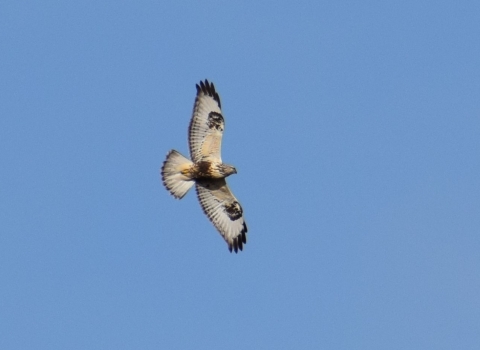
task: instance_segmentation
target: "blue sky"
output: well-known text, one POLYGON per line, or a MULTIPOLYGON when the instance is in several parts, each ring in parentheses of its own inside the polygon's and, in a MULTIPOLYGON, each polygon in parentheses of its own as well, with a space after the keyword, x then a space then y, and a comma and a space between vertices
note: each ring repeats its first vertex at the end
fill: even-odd
POLYGON ((0 4, 0 307, 0 348, 9 349, 477 349, 480 342, 480 30, 478 1, 304 1, 50 2, 33 3, 12 1, 0 4), (200 210, 194 191, 178 202, 162 187, 158 170, 171 147, 187 155, 187 130, 195 95, 195 84, 206 78, 214 82, 221 97, 226 124, 222 157, 239 171, 227 180, 243 207, 249 229, 248 243, 241 254, 229 254, 227 246, 200 210))

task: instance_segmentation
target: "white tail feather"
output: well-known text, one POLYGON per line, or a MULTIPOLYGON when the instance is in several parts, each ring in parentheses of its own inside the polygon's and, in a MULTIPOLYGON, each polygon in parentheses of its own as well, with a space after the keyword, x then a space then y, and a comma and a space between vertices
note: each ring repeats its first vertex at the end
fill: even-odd
POLYGON ((194 182, 191 178, 183 174, 182 175, 182 170, 188 169, 193 163, 188 159, 175 150, 171 150, 167 155, 167 157, 162 166, 161 173, 163 183, 167 189, 175 198, 180 199, 187 193, 189 189, 193 186, 194 182))

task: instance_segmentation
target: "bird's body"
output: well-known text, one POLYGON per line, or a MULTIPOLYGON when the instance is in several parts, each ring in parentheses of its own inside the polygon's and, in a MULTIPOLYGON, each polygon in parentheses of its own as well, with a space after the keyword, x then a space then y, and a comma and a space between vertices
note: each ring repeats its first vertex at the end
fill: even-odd
POLYGON ((224 164, 220 162, 216 162, 205 160, 206 161, 201 161, 192 164, 189 168, 184 171, 184 174, 194 179, 221 179, 226 177, 232 174, 236 174, 236 169, 229 165, 224 164))
POLYGON ((168 154, 161 171, 163 183, 167 189, 175 198, 181 199, 195 183, 198 198, 205 213, 226 241, 231 251, 242 250, 246 240, 247 227, 243 217, 243 211, 238 201, 232 193, 226 183, 225 178, 238 172, 234 167, 223 163, 221 159, 221 144, 224 128, 224 119, 221 113, 221 105, 219 96, 213 84, 206 80, 197 85, 197 92, 193 113, 189 127, 189 144, 191 160, 185 157, 175 150, 171 150, 168 154))

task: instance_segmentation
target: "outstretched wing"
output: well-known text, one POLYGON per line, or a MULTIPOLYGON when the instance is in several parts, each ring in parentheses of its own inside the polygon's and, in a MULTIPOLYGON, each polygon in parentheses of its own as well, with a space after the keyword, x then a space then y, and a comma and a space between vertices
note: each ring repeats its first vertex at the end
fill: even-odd
POLYGON ((224 127, 224 119, 221 113, 221 105, 219 96, 215 89, 214 85, 206 80, 204 82, 200 81, 200 85, 196 84, 197 92, 193 112, 189 127, 189 144, 191 159, 195 163, 201 160, 210 159, 216 161, 221 162, 221 144, 224 127))
POLYGON ((246 242, 247 227, 244 219, 242 207, 237 200, 228 187, 224 178, 221 179, 197 180, 196 185, 196 189, 199 201, 205 213, 223 237, 227 243, 230 251, 234 250, 237 253, 239 249, 243 251, 243 246, 246 242))

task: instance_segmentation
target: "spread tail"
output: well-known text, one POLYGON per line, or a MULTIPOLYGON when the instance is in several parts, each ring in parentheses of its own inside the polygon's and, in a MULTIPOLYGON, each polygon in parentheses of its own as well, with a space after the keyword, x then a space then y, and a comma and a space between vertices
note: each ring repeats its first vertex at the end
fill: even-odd
POLYGON ((193 185, 194 181, 188 176, 187 171, 193 163, 188 159, 175 150, 171 150, 167 155, 167 157, 162 166, 161 173, 163 183, 167 189, 175 198, 180 199, 184 196, 193 185))

